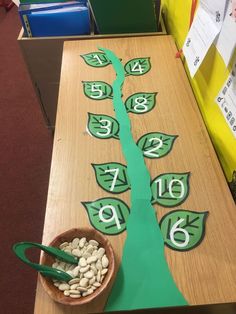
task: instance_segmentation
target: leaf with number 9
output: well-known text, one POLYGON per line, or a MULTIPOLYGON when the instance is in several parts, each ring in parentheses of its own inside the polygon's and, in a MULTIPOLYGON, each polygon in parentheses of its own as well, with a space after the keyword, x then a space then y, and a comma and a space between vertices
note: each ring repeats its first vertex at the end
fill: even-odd
POLYGON ((202 241, 204 237, 205 233, 205 224, 208 212, 198 212, 186 210, 178 209, 167 214, 163 216, 160 222, 160 227, 163 237, 165 244, 170 248, 174 250, 181 251, 187 251, 192 249, 199 245, 202 241))

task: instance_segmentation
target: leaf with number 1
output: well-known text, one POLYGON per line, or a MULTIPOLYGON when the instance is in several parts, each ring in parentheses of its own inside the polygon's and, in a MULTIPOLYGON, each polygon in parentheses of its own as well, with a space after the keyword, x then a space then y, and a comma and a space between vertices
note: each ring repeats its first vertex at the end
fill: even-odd
POLYGON ((156 203, 165 207, 173 207, 179 205, 185 201, 189 194, 189 182, 190 172, 186 173, 170 173, 162 174, 156 177, 151 183, 151 187, 153 200, 152 203, 156 203))
POLYGON ((81 55, 81 56, 88 65, 94 67, 104 67, 110 64, 111 63, 110 60, 108 60, 105 54, 101 52, 93 52, 91 53, 85 54, 81 55))
POLYGON ((119 163, 113 162, 109 163, 99 164, 92 164, 93 167, 95 171, 96 179, 100 187, 101 187, 106 191, 110 192, 111 193, 121 193, 126 191, 130 188, 130 184, 127 175, 127 167, 119 163))
POLYGON ((91 225, 96 229, 101 232, 105 234, 112 235, 120 234, 122 232, 126 229, 126 225, 129 215, 129 209, 127 205, 122 201, 118 199, 114 198, 104 198, 91 202, 82 202, 87 211, 91 225))
POLYGON ((174 250, 182 251, 186 251, 190 250, 199 245, 202 241, 204 237, 205 233, 205 224, 208 212, 198 212, 180 209, 170 212, 161 218, 160 227, 163 237, 165 244, 170 248, 174 250))
POLYGON ((150 59, 149 57, 144 57, 146 58, 136 58, 132 59, 126 63, 124 67, 127 76, 128 75, 138 76, 146 74, 151 68, 150 59))

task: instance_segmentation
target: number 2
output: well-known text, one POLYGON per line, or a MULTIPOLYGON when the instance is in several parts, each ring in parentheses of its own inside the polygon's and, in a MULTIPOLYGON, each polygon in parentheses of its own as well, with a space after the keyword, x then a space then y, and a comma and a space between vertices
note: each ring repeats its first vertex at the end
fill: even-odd
POLYGON ((151 138, 150 137, 149 142, 155 142, 156 140, 157 145, 154 147, 150 149, 145 151, 144 154, 144 155, 154 157, 159 157, 159 153, 158 155, 157 150, 161 148, 163 144, 163 141, 161 139, 157 138, 151 138))

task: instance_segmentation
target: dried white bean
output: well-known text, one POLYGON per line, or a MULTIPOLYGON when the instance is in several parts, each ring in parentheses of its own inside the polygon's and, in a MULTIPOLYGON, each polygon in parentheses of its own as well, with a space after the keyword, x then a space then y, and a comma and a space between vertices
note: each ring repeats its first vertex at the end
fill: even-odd
POLYGON ((101 277, 101 271, 99 270, 96 278, 98 283, 99 281, 100 283, 101 277))
POLYGON ((97 257, 98 259, 102 258, 102 257, 105 253, 105 249, 103 248, 99 248, 97 253, 97 257))
POLYGON ((76 295, 77 294, 70 294, 70 297, 73 298, 80 298, 82 296, 80 294, 76 295))
POLYGON ((72 272, 73 272, 74 277, 77 277, 79 273, 79 271, 81 267, 80 266, 76 266, 73 270, 72 272))
POLYGON ((83 287, 87 287, 89 280, 86 278, 82 278, 80 281, 80 286, 83 287))
POLYGON ((69 296, 70 294, 69 290, 64 290, 64 294, 65 296, 69 296))
POLYGON ((96 280, 95 276, 89 280, 89 284, 92 285, 96 280))
POLYGON ((101 283, 97 282, 93 283, 93 286, 98 287, 102 286, 101 285, 101 283))
POLYGON ((71 243, 72 248, 74 248, 74 249, 78 247, 80 240, 79 238, 74 238, 71 243))
POLYGON ((70 290, 76 290, 79 285, 79 283, 74 283, 76 284, 72 284, 70 287, 70 290))
POLYGON ((97 250, 94 250, 92 254, 92 256, 98 255, 97 254, 97 250))
POLYGON ((108 269, 106 268, 101 271, 101 275, 105 275, 108 271, 108 269))
POLYGON ((79 264, 82 268, 83 267, 87 266, 87 263, 85 258, 83 256, 81 259, 80 257, 79 264))
POLYGON ((90 240, 89 243, 90 244, 97 247, 99 244, 96 240, 90 240))
POLYGON ((67 242, 63 242, 65 243, 60 244, 59 248, 62 249, 68 246, 69 243, 67 242))
POLYGON ((86 238, 84 237, 80 239, 79 243, 79 247, 82 248, 84 247, 86 240, 86 238))
POLYGON ((76 290, 69 290, 70 295, 71 294, 75 294, 76 295, 80 294, 80 291, 76 290))
POLYGON ((89 271, 90 267, 88 264, 86 267, 85 267, 80 268, 79 272, 80 270, 80 273, 85 273, 89 271))
POLYGON ((88 257, 87 260, 87 264, 91 264, 97 261, 97 256, 90 256, 92 257, 88 257))
POLYGON ((89 271, 85 273, 84 276, 86 278, 91 279, 94 275, 95 274, 91 271, 89 271))
POLYGON ((70 285, 72 285, 80 282, 80 279, 79 278, 75 278, 71 280, 67 283, 70 285))
POLYGON ((83 257, 86 259, 90 257, 91 257, 91 253, 85 252, 84 254, 83 252, 83 257))
POLYGON ((54 286, 59 287, 60 283, 61 282, 56 281, 58 282, 54 282, 54 286))
POLYGON ((81 251, 78 249, 73 249, 72 251, 72 255, 76 256, 77 257, 81 257, 82 255, 81 251))
POLYGON ((107 268, 109 264, 109 261, 106 255, 105 254, 102 258, 102 266, 103 268, 107 268))
POLYGON ((58 288, 60 289, 58 290, 64 291, 65 290, 69 290, 70 288, 71 287, 67 284, 65 283, 61 283, 63 284, 60 284, 58 288))
POLYGON ((97 270, 95 264, 92 264, 90 267, 91 269, 94 273, 94 275, 97 275, 97 270))
POLYGON ((88 289, 84 287, 79 286, 78 288, 77 286, 77 290, 79 290, 81 292, 87 292, 88 289))
POLYGON ((96 266, 97 270, 102 270, 102 265, 101 260, 99 260, 96 262, 96 266))

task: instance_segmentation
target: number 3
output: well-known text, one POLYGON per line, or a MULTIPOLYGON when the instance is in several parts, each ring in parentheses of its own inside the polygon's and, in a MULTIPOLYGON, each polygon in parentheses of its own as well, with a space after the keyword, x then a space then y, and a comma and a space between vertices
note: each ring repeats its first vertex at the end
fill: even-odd
POLYGON ((101 129, 105 129, 106 131, 102 133, 98 131, 97 133, 96 131, 96 134, 102 137, 104 136, 104 137, 109 135, 111 132, 111 128, 112 124, 110 120, 102 119, 99 121, 101 125, 100 127, 101 129), (106 125, 102 125, 102 123, 106 123, 106 125))

